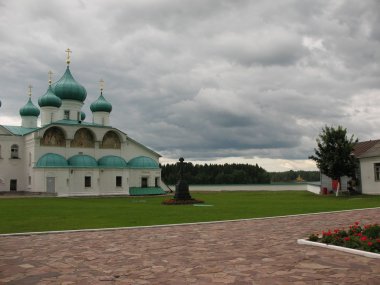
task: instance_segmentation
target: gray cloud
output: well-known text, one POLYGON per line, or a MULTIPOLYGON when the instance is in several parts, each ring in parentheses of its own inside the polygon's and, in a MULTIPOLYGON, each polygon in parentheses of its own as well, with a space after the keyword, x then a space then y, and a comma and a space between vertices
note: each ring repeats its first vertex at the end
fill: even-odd
POLYGON ((322 126, 341 124, 361 139, 374 139, 380 137, 377 101, 380 94, 380 18, 378 1, 308 1, 288 0, 279 2, 261 1, 99 1, 38 1, 15 0, 0 2, 0 36, 2 40, 0 47, 0 82, 2 87, 0 117, 9 120, 17 120, 19 108, 25 104, 28 84, 33 84, 33 102, 47 90, 47 70, 53 70, 56 81, 65 71, 65 50, 68 46, 73 50, 71 68, 74 77, 86 87, 88 94, 84 110, 91 121, 89 106, 99 95, 98 81, 103 78, 106 83, 104 95, 114 106, 111 116, 112 124, 136 139, 158 151, 168 158, 182 156, 196 160, 211 160, 223 157, 305 159, 313 152, 316 137, 322 126))

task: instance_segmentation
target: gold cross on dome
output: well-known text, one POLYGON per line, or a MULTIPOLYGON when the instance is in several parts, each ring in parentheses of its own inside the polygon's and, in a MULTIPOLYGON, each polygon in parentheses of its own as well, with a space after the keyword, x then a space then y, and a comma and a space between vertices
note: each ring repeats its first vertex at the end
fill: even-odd
POLYGON ((28 86, 29 91, 28 94, 30 98, 32 94, 32 90, 33 86, 31 85, 28 86))
POLYGON ((68 47, 66 51, 65 51, 67 54, 67 60, 66 61, 69 66, 70 63, 70 53, 72 53, 72 52, 68 47))
POLYGON ((50 69, 48 73, 49 79, 49 85, 51 85, 52 81, 52 77, 53 73, 50 69))
POLYGON ((104 80, 102 79, 101 78, 99 82, 101 93, 102 93, 104 89, 104 80))

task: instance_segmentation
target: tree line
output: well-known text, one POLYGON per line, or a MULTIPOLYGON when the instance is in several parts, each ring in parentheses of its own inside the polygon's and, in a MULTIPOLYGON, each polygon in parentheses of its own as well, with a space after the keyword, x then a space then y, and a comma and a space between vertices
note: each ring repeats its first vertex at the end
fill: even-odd
MULTIPOLYGON (((299 175, 306 181, 319 181, 320 177, 318 171, 297 171, 275 172, 268 172, 257 164, 256 165, 244 164, 203 164, 205 165, 195 164, 195 165, 190 162, 184 162, 183 169, 183 178, 190 184, 264 184, 274 182, 294 182, 299 175)), ((180 166, 178 163, 172 164, 161 165, 162 173, 162 178, 165 183, 171 185, 175 184, 179 179, 180 166)))

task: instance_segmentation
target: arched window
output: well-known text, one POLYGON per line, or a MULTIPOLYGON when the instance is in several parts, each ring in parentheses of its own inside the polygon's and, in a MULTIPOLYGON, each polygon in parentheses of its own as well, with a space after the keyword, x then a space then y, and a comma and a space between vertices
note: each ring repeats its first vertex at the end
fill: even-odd
POLYGON ((95 141, 93 133, 88 129, 84 128, 81 128, 75 133, 74 138, 71 142, 71 147, 72 147, 93 148, 95 145, 95 141))
POLYGON ((62 147, 66 146, 65 134, 64 133, 62 129, 57 127, 52 127, 48 129, 47 129, 41 139, 40 144, 46 146, 62 146, 62 147))
POLYGON ((104 136, 102 141, 101 148, 116 149, 120 149, 121 145, 120 139, 117 133, 113 131, 108 131, 104 136))
POLYGON ((18 159, 19 157, 19 149, 18 145, 14 144, 11 147, 11 158, 14 159, 18 159))

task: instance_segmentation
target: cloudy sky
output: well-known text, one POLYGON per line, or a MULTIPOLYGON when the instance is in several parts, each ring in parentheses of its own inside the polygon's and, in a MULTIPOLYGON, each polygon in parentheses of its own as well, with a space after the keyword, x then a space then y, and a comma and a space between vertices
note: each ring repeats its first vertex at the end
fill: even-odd
POLYGON ((306 158, 313 153, 316 137, 324 125, 342 125, 361 140, 380 139, 380 1, 372 0, 359 1, 303 0, 262 1, 256 0, 220 1, 202 0, 183 1, 135 0, 98 0, 58 1, 0 0, 0 77, 2 106, 0 110, 0 124, 19 125, 21 121, 17 111, 27 102, 28 84, 33 85, 33 102, 46 92, 49 69, 54 72, 53 82, 61 77, 66 67, 66 48, 72 49, 70 69, 77 81, 84 85, 88 93, 84 110, 87 116, 86 121, 92 121, 89 106, 99 95, 99 79, 105 80, 105 96, 113 105, 111 124, 163 155, 161 162, 172 162, 183 156, 187 161, 220 163, 229 162, 257 163, 269 171, 315 169, 315 164, 306 158))

